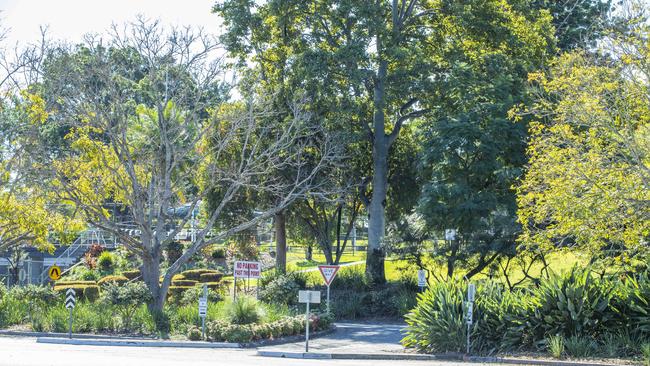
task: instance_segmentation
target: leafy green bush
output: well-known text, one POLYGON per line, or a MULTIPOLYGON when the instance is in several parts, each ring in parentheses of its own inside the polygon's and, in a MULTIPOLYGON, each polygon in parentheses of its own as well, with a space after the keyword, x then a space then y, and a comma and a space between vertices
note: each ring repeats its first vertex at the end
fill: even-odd
POLYGON ((615 313, 614 320, 616 327, 630 332, 629 325, 634 325, 634 331, 640 334, 650 335, 650 273, 645 272, 633 277, 627 277, 624 282, 617 282, 617 295, 612 300, 612 307, 615 313))
POLYGON ((102 292, 102 300, 105 304, 113 306, 119 313, 123 321, 124 330, 131 330, 131 320, 138 307, 150 301, 151 300, 151 296, 147 287, 141 282, 132 282, 122 286, 112 283, 107 285, 102 292))
POLYGON ((303 279, 298 276, 291 273, 284 275, 280 274, 280 275, 267 276, 260 284, 261 288, 259 293, 260 299, 268 303, 279 303, 292 305, 297 303, 299 290, 305 288, 305 284, 301 280, 303 279))
POLYGON ((330 288, 334 290, 339 289, 351 290, 358 291, 367 289, 369 287, 369 283, 364 270, 358 266, 352 266, 341 268, 338 272, 336 278, 331 284, 330 288))
POLYGON ((114 268, 115 264, 115 260, 114 256, 110 251, 106 250, 105 250, 103 251, 102 251, 97 260, 97 264, 100 270, 105 272, 112 271, 114 268))
POLYGON ((644 365, 649 366, 650 366, 650 343, 646 343, 641 346, 641 352, 644 364, 644 365))
POLYGON ((188 339, 192 341, 198 341, 202 339, 202 330, 195 326, 189 329, 187 336, 188 339))
POLYGON ((571 336, 564 341, 565 345, 566 353, 570 356, 578 358, 583 358, 587 357, 594 356, 597 350, 597 345, 594 340, 586 337, 575 336, 571 336))
POLYGON ((216 260, 223 259, 227 258, 226 257, 226 252, 224 248, 217 248, 211 252, 211 257, 216 260))
POLYGON ((564 337, 560 335, 550 336, 547 340, 547 348, 549 352, 553 357, 557 359, 561 359, 563 355, 565 350, 564 341, 564 337))
POLYGON ((613 318, 613 314, 609 307, 612 291, 611 285, 606 281, 599 281, 593 278, 589 268, 580 269, 575 266, 572 270, 560 275, 553 274, 547 279, 542 280, 539 289, 535 289, 534 296, 535 305, 534 315, 530 320, 532 324, 532 330, 535 334, 535 339, 544 339, 547 334, 559 334, 569 337, 575 335, 580 335, 586 337, 595 337, 607 329, 607 325, 613 318))
POLYGON ((249 324, 258 322, 262 317, 262 310, 256 299, 248 296, 239 296, 233 301, 227 303, 226 308, 227 319, 234 324, 249 324))
POLYGON ((406 317, 407 326, 406 335, 402 341, 404 346, 415 348, 420 351, 429 353, 462 352, 466 346, 466 325, 464 319, 463 295, 464 291, 463 287, 455 281, 433 284, 428 290, 418 296, 418 304, 406 317))

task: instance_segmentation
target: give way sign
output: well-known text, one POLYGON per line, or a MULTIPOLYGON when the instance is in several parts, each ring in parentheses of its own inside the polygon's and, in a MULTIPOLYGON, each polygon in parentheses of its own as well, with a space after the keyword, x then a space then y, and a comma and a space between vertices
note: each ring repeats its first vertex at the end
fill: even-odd
POLYGON ((321 274, 324 280, 326 285, 329 286, 335 277, 339 269, 339 265, 319 265, 318 267, 321 274))

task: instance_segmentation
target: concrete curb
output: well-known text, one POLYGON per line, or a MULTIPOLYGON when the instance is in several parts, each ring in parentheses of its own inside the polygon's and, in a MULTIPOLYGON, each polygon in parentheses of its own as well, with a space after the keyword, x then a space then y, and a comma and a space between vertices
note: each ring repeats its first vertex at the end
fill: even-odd
POLYGON ((226 348, 230 349, 237 348, 241 348, 240 343, 212 342, 184 341, 157 341, 137 340, 115 339, 107 339, 103 340, 97 339, 82 339, 56 338, 38 337, 36 343, 59 344, 78 345, 101 346, 116 346, 139 347, 163 347, 186 348, 226 348))
MULTIPOLYGON (((155 340, 158 339, 154 337, 142 336, 114 335, 96 334, 73 333, 72 336, 76 339, 109 339, 132 340, 155 340)), ((68 338, 68 333, 39 332, 27 331, 16 331, 0 330, 0 336, 30 337, 68 338)))
MULTIPOLYGON (((305 335, 301 334, 299 335, 289 336, 283 337, 276 339, 270 340, 270 339, 241 344, 242 347, 247 348, 254 348, 272 346, 285 344, 290 343, 295 343, 300 342, 305 340, 305 335)), ((310 332, 310 340, 325 336, 334 333, 337 329, 335 325, 332 325, 330 329, 324 330, 322 331, 310 332)))
POLYGON ((547 360, 529 359, 508 358, 494 357, 468 356, 463 356, 461 360, 468 362, 493 363, 512 364, 546 366, 625 366, 620 364, 613 364, 602 362, 576 361, 547 360))
POLYGON ((524 359, 492 357, 488 357, 457 355, 451 355, 447 354, 435 355, 400 353, 376 353, 372 354, 358 353, 334 353, 312 352, 308 353, 287 351, 272 351, 258 350, 257 355, 263 357, 289 358, 296 359, 336 359, 359 360, 414 360, 431 361, 435 360, 440 361, 459 361, 479 363, 494 363, 543 366, 623 366, 619 364, 598 363, 597 362, 546 360, 524 359))
POLYGON ((363 353, 333 353, 311 352, 307 353, 301 352, 279 351, 269 351, 259 350, 256 355, 263 357, 289 358, 300 359, 335 359, 358 360, 441 360, 434 355, 412 354, 399 354, 379 353, 373 354, 363 353))

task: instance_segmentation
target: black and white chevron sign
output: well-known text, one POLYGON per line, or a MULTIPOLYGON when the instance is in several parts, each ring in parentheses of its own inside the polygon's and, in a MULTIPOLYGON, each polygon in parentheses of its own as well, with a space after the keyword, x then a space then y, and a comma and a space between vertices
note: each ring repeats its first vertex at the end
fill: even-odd
POLYGON ((65 306, 67 309, 71 309, 75 307, 76 303, 75 293, 74 289, 68 289, 66 292, 65 306))

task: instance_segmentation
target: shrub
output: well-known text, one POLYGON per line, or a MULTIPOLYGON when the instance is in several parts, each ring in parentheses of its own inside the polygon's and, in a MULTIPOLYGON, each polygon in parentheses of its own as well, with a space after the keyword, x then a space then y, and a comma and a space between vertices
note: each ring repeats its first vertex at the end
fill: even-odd
POLYGON ((211 257, 216 260, 223 259, 227 258, 226 257, 226 252, 224 248, 218 248, 214 250, 213 250, 211 254, 211 257))
POLYGON ((649 366, 650 366, 650 343, 646 343, 641 346, 641 352, 643 359, 644 365, 649 366))
POLYGON ((259 304, 254 298, 246 296, 239 296, 234 301, 227 303, 226 309, 227 319, 234 324, 249 324, 258 322, 262 316, 259 304))
POLYGON ((79 286, 90 286, 97 285, 97 282, 92 280, 79 280, 75 281, 58 281, 55 283, 55 287, 59 287, 72 286, 70 287, 79 286))
POLYGON ((259 295, 262 300, 268 303, 279 303, 291 305, 296 304, 299 290, 303 288, 299 280, 297 280, 295 275, 291 274, 285 275, 277 275, 262 282, 259 295))
POLYGON ((168 291, 168 295, 172 297, 172 301, 179 302, 182 298, 185 291, 189 290, 194 288, 194 286, 170 286, 168 291))
POLYGON ((77 300, 85 300, 93 302, 99 297, 99 286, 93 284, 89 285, 85 284, 70 284, 72 285, 58 286, 54 286, 53 290, 59 293, 65 294, 68 289, 73 289, 75 292, 75 296, 77 300))
POLYGON ((555 335, 547 338, 547 348, 549 352, 553 357, 557 359, 561 359, 563 355, 564 351, 564 337, 560 335, 555 335))
POLYGON ((628 277, 623 284, 619 280, 616 286, 618 290, 617 294, 612 301, 612 307, 615 314, 615 326, 621 329, 629 330, 629 325, 633 324, 635 332, 641 334, 650 334, 650 279, 647 272, 634 277, 628 277))
POLYGON ((141 276, 141 274, 140 270, 136 269, 135 270, 131 270, 125 271, 122 272, 122 275, 129 279, 129 281, 135 280, 137 278, 141 276))
POLYGON ((115 260, 113 255, 111 252, 104 250, 99 256, 97 260, 97 265, 101 271, 110 271, 114 268, 115 260))
POLYGON ((107 285, 102 293, 102 301, 106 304, 114 306, 120 314, 122 318, 125 331, 126 330, 130 330, 132 316, 140 305, 144 304, 151 300, 151 296, 145 284, 141 282, 132 282, 122 286, 112 283, 107 285))
POLYGON ((356 266, 352 267, 345 267, 339 270, 335 280, 331 284, 331 289, 342 289, 359 291, 369 288, 368 280, 364 271, 361 266, 356 266))
POLYGON ((189 329, 188 332, 187 336, 189 340, 194 341, 198 341, 202 339, 202 332, 199 328, 194 326, 189 329))
POLYGON ((582 358, 593 356, 596 352, 597 348, 597 344, 593 340, 589 338, 577 336, 574 335, 566 339, 565 344, 565 348, 568 355, 573 357, 582 358))
POLYGON ((427 291, 418 296, 418 305, 406 317, 407 326, 406 335, 402 341, 405 347, 412 347, 427 353, 462 352, 466 345, 466 335, 463 306, 463 288, 455 281, 433 284, 427 291))
POLYGON ((206 282, 208 283, 203 283, 211 290, 212 290, 216 291, 224 287, 226 287, 231 283, 229 282, 206 282))
POLYGON ((84 281, 95 282, 100 278, 100 274, 97 271, 86 269, 81 273, 80 278, 84 281))
POLYGON ((122 285, 128 282, 128 278, 122 275, 109 275, 100 279, 97 283, 101 286, 111 283, 114 283, 118 285, 122 285))
POLYGON ((171 264, 175 262, 176 260, 182 256, 184 248, 182 244, 178 241, 174 241, 176 240, 170 242, 166 245, 164 249, 167 262, 167 263, 171 264))
POLYGON ((607 329, 606 325, 613 317, 613 313, 608 309, 612 290, 609 284, 605 281, 596 281, 591 275, 589 268, 581 269, 575 267, 570 271, 561 275, 553 275, 542 281, 539 288, 535 292, 535 301, 537 305, 531 320, 532 326, 536 339, 544 339, 547 334, 559 334, 569 337, 575 335, 581 335, 587 337, 594 337, 607 329))
POLYGON ((204 273, 200 275, 199 282, 204 283, 218 282, 223 278, 223 274, 221 273, 204 273))

